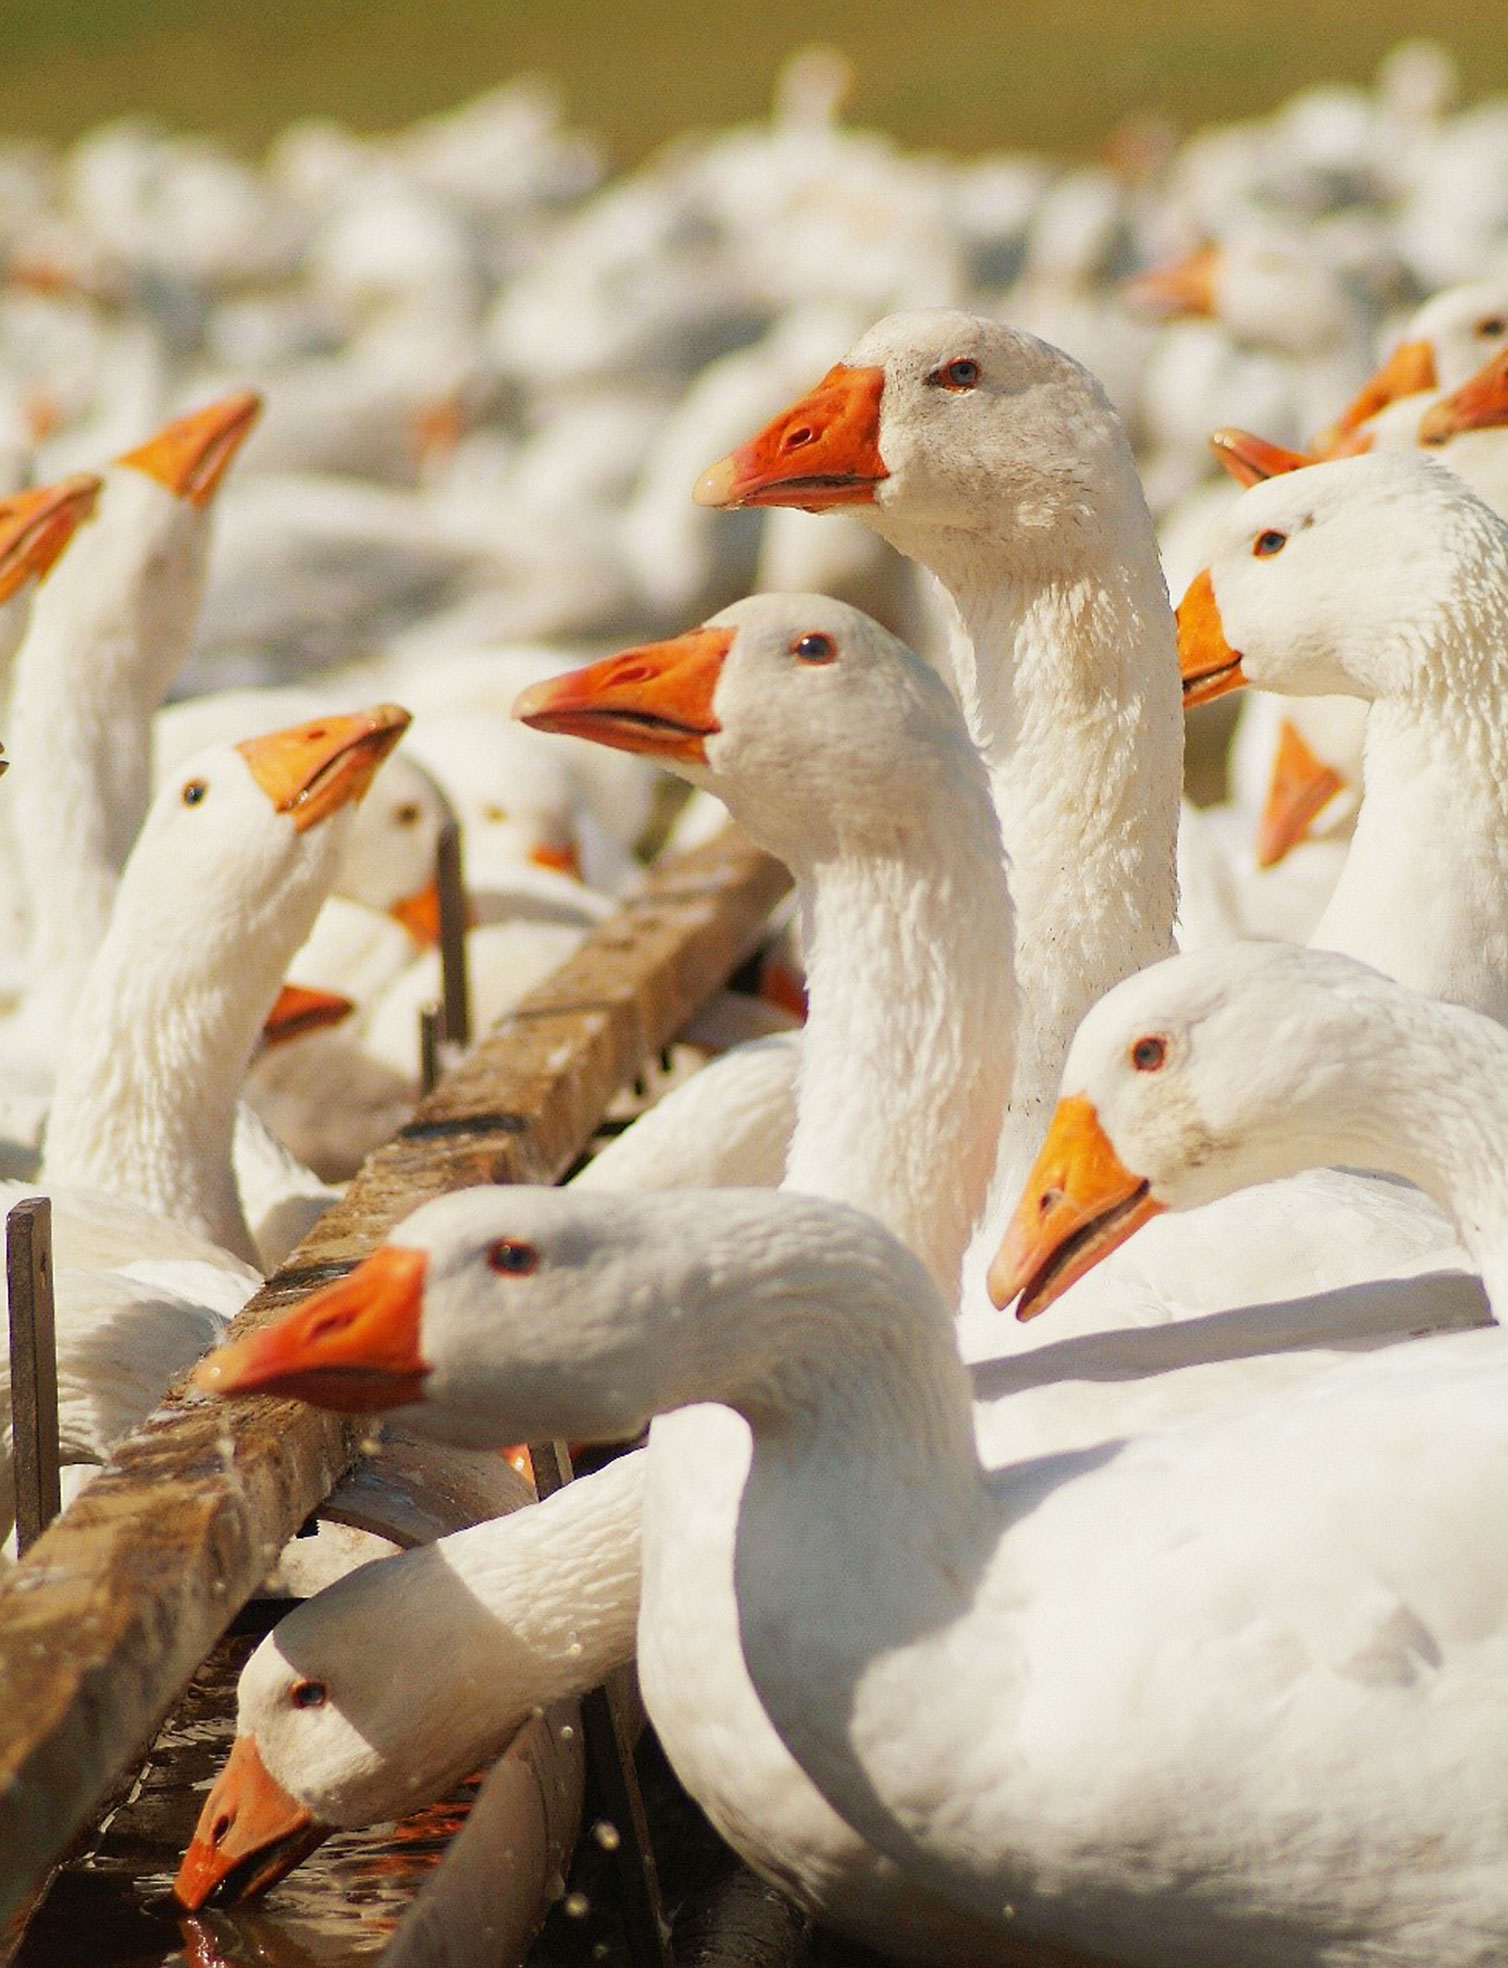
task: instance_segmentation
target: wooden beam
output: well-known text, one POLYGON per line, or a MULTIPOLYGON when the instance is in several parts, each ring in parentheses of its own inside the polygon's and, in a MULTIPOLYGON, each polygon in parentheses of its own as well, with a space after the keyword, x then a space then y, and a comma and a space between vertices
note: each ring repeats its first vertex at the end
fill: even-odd
MULTIPOLYGON (((115 1454, 103 1472, 0 1583, 0 1924, 64 1851, 117 1780, 137 1760, 202 1657, 264 1577, 284 1542, 341 1477, 358 1450, 362 1427, 290 1402, 214 1403, 174 1394, 115 1454)), ((733 831, 653 871, 644 892, 589 935, 576 955, 501 1022, 417 1110, 412 1122, 368 1160, 350 1190, 239 1315, 238 1332, 258 1326, 369 1252, 391 1225, 431 1196, 482 1182, 554 1181, 585 1145, 612 1095, 669 1042, 758 941, 763 921, 790 884, 785 871, 733 831)))

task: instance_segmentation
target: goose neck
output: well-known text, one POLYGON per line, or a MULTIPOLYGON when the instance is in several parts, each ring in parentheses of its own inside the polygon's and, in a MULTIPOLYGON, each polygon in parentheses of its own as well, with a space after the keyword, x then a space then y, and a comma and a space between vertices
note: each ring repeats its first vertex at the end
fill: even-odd
POLYGON ((1010 901, 993 812, 973 759, 963 758, 932 812, 924 801, 896 815, 890 841, 827 854, 799 881, 808 971, 809 1008, 785 1186, 867 1209, 921 1256, 950 1302, 957 1294, 962 1257, 989 1187, 1001 1114, 1009 1096, 1017 1015, 1010 901))
POLYGON ((1181 783, 1182 719, 1174 624, 1148 528, 1092 562, 1023 579, 1003 552, 993 562, 978 550, 938 569, 956 613, 953 686, 987 763, 1008 862, 1016 922, 1017 971, 1023 1012, 1004 1163, 1028 1157, 1055 1093, 1070 1038, 1092 1004, 1121 979, 1171 953, 1176 902, 1176 841, 1181 783))
POLYGON ((1369 964, 1415 989, 1508 1021, 1508 918, 1502 903, 1508 892, 1508 723, 1496 717, 1478 689, 1467 699, 1435 686, 1410 698, 1380 699, 1369 710, 1364 759, 1364 795, 1353 839, 1338 885, 1311 940, 1314 947, 1338 950, 1369 964), (1449 871, 1442 869, 1442 842, 1449 845, 1449 871))

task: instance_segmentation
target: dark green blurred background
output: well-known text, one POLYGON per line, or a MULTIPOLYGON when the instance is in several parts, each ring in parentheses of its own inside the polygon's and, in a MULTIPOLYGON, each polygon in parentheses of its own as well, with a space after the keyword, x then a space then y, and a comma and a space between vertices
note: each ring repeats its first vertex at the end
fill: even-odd
POLYGON ((1434 33, 1457 52, 1469 98, 1508 86, 1508 32, 1503 0, 1379 0, 1047 0, 1013 7, 1008 0, 944 0, 937 6, 770 0, 712 8, 671 0, 616 7, 587 0, 0 0, 0 130, 63 139, 124 111, 155 113, 176 127, 206 129, 255 147, 295 115, 331 114, 365 129, 387 128, 444 107, 524 68, 557 76, 572 120, 607 135, 619 159, 633 159, 676 130, 762 114, 780 56, 801 43, 828 40, 851 56, 859 82, 852 113, 910 141, 960 150, 1018 146, 1084 153, 1130 111, 1163 110, 1183 129, 1266 109, 1305 81, 1368 78, 1384 50, 1404 35, 1434 33))

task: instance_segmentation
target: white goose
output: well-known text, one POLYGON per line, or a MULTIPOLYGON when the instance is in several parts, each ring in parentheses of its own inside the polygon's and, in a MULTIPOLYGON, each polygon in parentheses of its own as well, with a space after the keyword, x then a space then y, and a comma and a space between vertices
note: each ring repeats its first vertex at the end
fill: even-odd
MULTIPOLYGON (((525 692, 519 713, 545 728, 585 733, 658 757, 721 794, 744 824, 789 861, 801 886, 813 951, 798 1122, 785 1180, 879 1209, 926 1257, 950 1293, 987 1184, 1010 1075, 1014 1013, 1009 896, 984 771, 948 693, 925 666, 868 619, 825 597, 755 597, 674 642, 637 649, 525 692), (895 1075, 892 1064, 905 1051, 926 1056, 927 1072, 895 1075)), ((748 1859, 844 1925, 921 1960, 978 1960, 978 1932, 958 1928, 865 1845, 807 1784, 764 1719, 740 1662, 731 1581, 733 1528, 747 1461, 747 1434, 734 1418, 713 1411, 677 1417, 650 1439, 647 1510, 666 1526, 655 1571, 645 1578, 639 1664, 648 1707, 684 1781, 748 1859)))
POLYGON ((1202 702, 1244 682, 1300 695, 1344 692, 1368 700, 1363 803, 1342 873, 1311 941, 1347 952, 1422 990, 1508 1021, 1508 725, 1501 708, 1508 677, 1508 525, 1432 460, 1407 453, 1341 459, 1268 480, 1245 491, 1211 534, 1209 564, 1192 585, 1178 613, 1186 702, 1202 702), (1440 880, 1440 841, 1449 842, 1449 880, 1440 880))
POLYGON ((16 666, 10 715, 16 762, 12 792, 30 936, 30 992, 13 1048, 29 1063, 55 1059, 82 979, 105 930, 118 876, 147 808, 150 794, 150 715, 187 652, 204 577, 213 497, 260 405, 252 393, 240 392, 172 424, 108 468, 99 516, 38 595, 16 666))
POLYGON ((1166 961, 1115 988, 1092 1010, 1071 1045, 1053 1123, 991 1271, 992 1294, 1003 1307, 1022 1294, 1019 1317, 1034 1317, 1052 1303, 1070 1275, 1090 1268, 1160 1211, 1189 1209, 1244 1187, 1328 1162, 1373 1169, 1416 1182, 1453 1216, 1500 1320, 1508 1308, 1508 1231, 1496 1138, 1508 1119, 1508 1036, 1498 1019, 1418 993, 1339 953, 1239 943, 1166 961))
POLYGON ((363 1566, 296 1608, 260 1644, 239 1677, 236 1742, 206 1800, 173 1890, 191 1908, 243 1899, 271 1887, 332 1830, 398 1818, 446 1791, 497 1752, 539 1706, 581 1693, 633 1656, 644 1457, 631 1454, 567 1485, 537 1506, 363 1566), (439 1668, 416 1679, 391 1673, 395 1651, 439 1668))
MULTIPOLYGON (((967 1356, 988 1359, 1036 1340, 1002 1330, 985 1293, 985 1269, 1035 1149, 1072 1031, 1093 1002, 1122 977, 1171 952, 1182 717, 1172 679, 1175 637, 1149 520, 1123 431, 1093 379, 1062 353, 1003 325, 952 312, 893 316, 870 331, 820 385, 703 477, 696 495, 707 502, 842 506, 933 569, 958 612, 949 679, 987 761, 1010 864, 1023 1025, 992 1195, 966 1266, 960 1338, 967 1356)), ((1272 1197, 1234 1199, 1198 1222, 1153 1230, 1124 1270, 1090 1283, 1062 1310, 1059 1331, 1188 1320, 1188 1359, 1201 1358, 1207 1313, 1299 1297, 1315 1325, 1355 1338, 1352 1285, 1392 1271, 1406 1276, 1461 1260, 1438 1214, 1420 1199, 1342 1177, 1316 1176, 1272 1197), (1242 1254, 1212 1271, 1203 1254, 1206 1237, 1242 1254)), ((1076 1429, 1129 1426, 1128 1410, 1111 1422, 1088 1387, 1076 1429)), ((1460 1317, 1460 1295, 1446 1287, 1451 1317, 1460 1317)))
MULTIPOLYGON (((80 1009, 63 1055, 46 1134, 41 1181, 64 1201, 71 1191, 103 1191, 139 1206, 149 1227, 162 1219, 251 1263, 259 1258, 238 1197, 231 1154, 240 1084, 289 961, 328 889, 352 809, 407 725, 407 713, 382 706, 201 753, 158 795, 121 879, 116 906, 80 997, 80 1009)), ((130 1256, 113 1233, 77 1246, 59 1228, 59 1263, 112 1264, 130 1256)), ((79 1204, 86 1233, 90 1203, 79 1204)))
MULTIPOLYGON (((973 1958, 1012 1960, 1034 1939, 1152 1968, 1217 1960, 1234 1968, 1374 1968, 1405 1961, 1488 1968, 1508 1923, 1508 1876, 1500 1864, 1508 1735, 1508 1591, 1490 1559, 1508 1533, 1508 1345, 1501 1330, 1452 1336, 1330 1370, 1302 1389, 1172 1433, 985 1473, 977 1459, 949 1311, 924 1268, 870 1218, 811 1197, 748 1192, 607 1199, 549 1190, 491 1189, 444 1197, 413 1214, 365 1267, 201 1370, 201 1384, 307 1393, 360 1376, 363 1406, 391 1404, 422 1429, 471 1445, 568 1433, 620 1437, 650 1413, 715 1399, 736 1408, 753 1436, 737 1530, 737 1636, 766 1710, 826 1796, 909 1872, 998 1930, 973 1958)), ((645 1513, 645 1575, 654 1577, 661 1527, 645 1513)), ((1500 1186, 1492 1186, 1492 1235, 1508 1237, 1500 1186)))

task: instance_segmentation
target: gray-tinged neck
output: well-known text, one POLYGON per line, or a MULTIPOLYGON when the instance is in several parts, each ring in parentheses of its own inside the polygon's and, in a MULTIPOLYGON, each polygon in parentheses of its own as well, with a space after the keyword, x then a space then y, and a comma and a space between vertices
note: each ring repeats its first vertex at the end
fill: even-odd
POLYGON ((796 871, 800 884, 808 965, 809 1011, 797 1092, 797 1120, 783 1187, 850 1203, 878 1217, 926 1262, 949 1303, 957 1297, 961 1260, 985 1201, 1011 1081, 1017 1006, 1011 959, 1011 907, 987 785, 960 734, 957 757, 939 763, 934 798, 900 798, 888 840, 871 837, 796 871))
POLYGON ((1116 982, 1172 952, 1176 900, 1176 845, 1182 762, 1182 713, 1174 625, 1144 504, 1127 492, 1119 521, 1104 520, 1108 535, 1077 567, 1021 571, 1010 542, 995 551, 975 537, 928 557, 957 610, 953 686, 987 763, 1007 856, 1015 913, 1022 1016, 1010 1118, 1002 1145, 999 1186, 1013 1188, 1022 1176, 1057 1088, 1068 1043, 1087 1009, 1116 982))
POLYGON ((1344 1052, 1344 1070, 1329 1073, 1311 1113, 1299 1097, 1288 1104, 1288 1120, 1300 1157, 1291 1167, 1338 1164, 1390 1173, 1417 1184, 1450 1216, 1481 1275, 1499 1322, 1508 1314, 1508 1033, 1491 1019, 1372 981, 1362 992, 1361 1016, 1332 1048, 1344 1052))
POLYGON ((1343 873, 1311 941, 1313 947, 1340 950, 1431 996, 1468 1006, 1508 1023, 1508 723, 1480 714, 1480 691, 1431 688, 1415 697, 1374 702, 1368 716, 1364 764, 1364 796, 1343 873))

